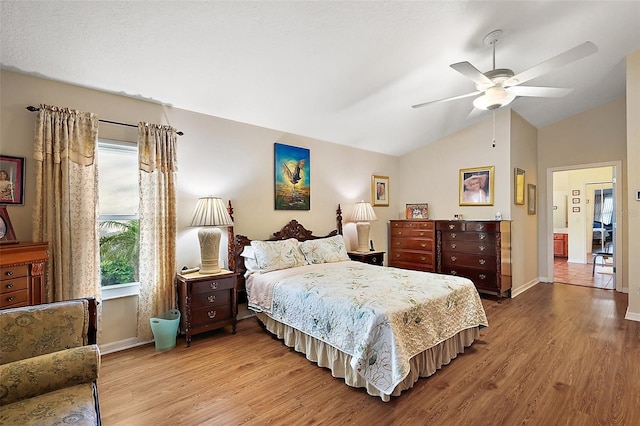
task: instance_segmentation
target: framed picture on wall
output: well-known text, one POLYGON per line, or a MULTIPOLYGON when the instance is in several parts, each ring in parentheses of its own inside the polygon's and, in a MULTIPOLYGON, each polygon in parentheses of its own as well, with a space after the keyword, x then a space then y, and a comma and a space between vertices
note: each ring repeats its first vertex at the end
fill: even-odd
POLYGON ((537 194, 536 193, 537 190, 536 185, 532 184, 528 184, 527 187, 527 203, 528 209, 527 213, 530 215, 535 215, 536 213, 537 194))
POLYGON ((494 205, 494 199, 493 192, 494 186, 494 166, 487 166, 465 169, 460 169, 459 178, 459 205, 477 206, 482 205, 494 205))
POLYGON ((13 205, 24 205, 24 179, 25 159, 20 157, 16 157, 0 155, 0 204, 13 205))
POLYGON ((275 179, 274 198, 275 210, 310 210, 310 150, 308 149, 276 143, 274 145, 274 161, 275 179))
POLYGON ((373 175, 371 184, 372 198, 372 206, 389 206, 389 176, 383 176, 373 175))
POLYGON ((515 188, 514 197, 514 204, 519 205, 525 205, 525 172, 523 169, 515 168, 514 171, 514 190, 515 188))

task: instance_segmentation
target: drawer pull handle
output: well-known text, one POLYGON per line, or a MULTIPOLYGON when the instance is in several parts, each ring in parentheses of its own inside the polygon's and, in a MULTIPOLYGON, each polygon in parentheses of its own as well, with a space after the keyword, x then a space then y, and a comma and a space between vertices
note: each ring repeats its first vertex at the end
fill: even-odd
POLYGON ((452 243, 451 246, 452 249, 454 249, 458 246, 454 243, 452 243))
POLYGON ((424 247, 422 248, 426 247, 426 243, 421 243, 421 247, 424 247))
POLYGON ((11 276, 13 275, 13 271, 7 271, 5 275, 7 276, 11 276))
POLYGON ((402 231, 398 231, 398 235, 402 235, 402 231))
POLYGON ((216 296, 214 295, 209 295, 207 298, 208 302, 211 303, 215 302, 216 298, 216 296))
POLYGON ((207 314, 210 319, 216 318, 215 317, 217 313, 217 311, 209 311, 207 314))
POLYGON ((12 284, 7 284, 6 287, 8 289, 10 289, 14 287, 14 285, 12 284))
POLYGON ((213 291, 214 290, 218 288, 218 284, 217 282, 214 282, 210 283, 210 287, 213 291))
POLYGON ((458 259, 457 258, 456 256, 451 256, 450 260, 454 262, 458 259))
POLYGON ((480 279, 484 280, 486 277, 486 275, 484 274, 480 274, 479 277, 480 279))
POLYGON ((402 256, 399 254, 397 254, 396 257, 399 258, 402 256))
POLYGON ((419 234, 420 236, 424 236, 424 232, 420 232, 419 234))
POLYGON ((401 245, 401 242, 397 242, 396 245, 399 246, 401 245))
POLYGON ((8 297, 7 300, 9 302, 11 302, 16 298, 12 296, 13 297, 8 297))
POLYGON ((479 264, 484 265, 486 263, 485 259, 479 259, 479 264))
POLYGON ((480 245, 482 246, 479 246, 480 251, 484 251, 486 247, 484 245, 480 245))
POLYGON ((451 230, 455 228, 455 225, 451 224, 449 225, 449 229, 451 229, 451 230))
POLYGON ((485 234, 480 234, 479 237, 482 241, 483 240, 488 236, 485 234))
POLYGON ((457 271, 453 270, 451 271, 451 275, 455 275, 453 276, 457 275, 457 271))
POLYGON ((451 233, 451 238, 456 238, 457 236, 457 234, 455 233, 451 233))
POLYGON ((424 257, 421 257, 421 259, 422 261, 426 261, 426 257, 422 256, 424 257))
POLYGON ((478 230, 484 230, 484 225, 480 224, 479 226, 478 224, 478 230))

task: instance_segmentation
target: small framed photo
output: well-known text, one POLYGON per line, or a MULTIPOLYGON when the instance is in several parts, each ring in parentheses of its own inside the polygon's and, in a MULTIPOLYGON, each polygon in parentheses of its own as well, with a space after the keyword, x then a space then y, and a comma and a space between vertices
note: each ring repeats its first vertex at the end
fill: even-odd
POLYGON ((572 195, 575 196, 579 196, 580 194, 580 190, 572 190, 572 195))
POLYGON ((515 168, 514 171, 514 186, 515 190, 514 197, 514 204, 519 205, 525 205, 525 172, 523 169, 515 168))
POLYGON ((573 207, 572 210, 572 212, 576 213, 580 212, 580 207, 573 207))
POLYGON ((475 206, 490 205, 494 205, 494 166, 481 167, 465 169, 460 169, 459 176, 459 205, 475 206))
POLYGON ((428 203, 421 203, 419 204, 406 204, 405 215, 406 219, 428 219, 429 214, 428 209, 428 203))
MULTIPOLYGON (((527 184, 527 200, 528 212, 527 210, 528 215, 535 215, 536 213, 537 194, 537 190, 536 185, 532 184, 527 184)), ((557 209, 557 206, 554 206, 554 209, 557 209)))
POLYGON ((11 205, 24 205, 24 191, 25 159, 20 157, 15 157, 0 155, 0 204, 11 205))
POLYGON ((373 175, 371 184, 372 198, 372 206, 389 206, 389 176, 383 176, 373 175))
POLYGON ((575 197, 573 198, 572 199, 572 204, 579 204, 580 202, 580 198, 575 197))

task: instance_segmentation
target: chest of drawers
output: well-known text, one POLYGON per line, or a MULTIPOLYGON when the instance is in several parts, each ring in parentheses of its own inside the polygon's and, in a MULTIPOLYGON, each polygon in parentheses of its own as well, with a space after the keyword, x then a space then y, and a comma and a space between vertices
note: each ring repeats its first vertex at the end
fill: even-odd
POLYGON ((224 270, 218 274, 203 274, 195 273, 177 276, 178 303, 181 314, 181 332, 185 334, 187 346, 191 345, 191 336, 223 327, 231 324, 234 335, 236 331, 237 303, 237 273, 224 270))
POLYGON ((44 267, 48 257, 48 243, 23 243, 1 246, 0 251, 0 309, 19 307, 44 303, 44 267))
POLYGON ((434 221, 430 220, 391 220, 389 224, 389 255, 388 262, 389 266, 401 268, 431 272, 435 271, 436 264, 435 259, 435 230, 434 221))
POLYGON ((436 221, 437 241, 437 270, 442 273, 461 276, 471 279, 479 291, 497 294, 500 298, 511 291, 511 258, 510 221, 436 221))

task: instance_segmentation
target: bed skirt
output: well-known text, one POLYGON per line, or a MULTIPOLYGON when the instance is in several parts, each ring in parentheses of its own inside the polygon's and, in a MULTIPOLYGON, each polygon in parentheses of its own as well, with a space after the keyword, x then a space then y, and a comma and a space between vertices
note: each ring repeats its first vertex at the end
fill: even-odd
POLYGON ((300 331, 277 321, 265 314, 257 312, 256 316, 272 334, 283 340, 286 345, 293 348, 297 351, 305 354, 307 359, 316 363, 321 367, 329 368, 335 378, 343 378, 346 384, 352 387, 364 387, 369 395, 380 397, 383 401, 388 402, 391 396, 399 396, 402 391, 411 388, 419 378, 431 376, 438 369, 447 364, 479 337, 479 328, 475 327, 464 330, 437 345, 418 354, 410 360, 410 371, 403 381, 398 384, 390 395, 382 393, 353 370, 350 364, 351 356, 300 331))

